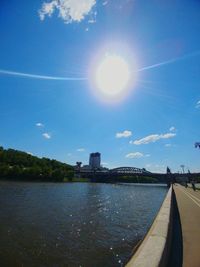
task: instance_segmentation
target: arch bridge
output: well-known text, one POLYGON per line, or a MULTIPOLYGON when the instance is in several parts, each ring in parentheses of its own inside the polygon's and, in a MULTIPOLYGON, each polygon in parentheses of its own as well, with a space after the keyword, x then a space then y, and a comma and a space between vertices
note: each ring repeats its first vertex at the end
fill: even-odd
POLYGON ((117 168, 112 169, 111 168, 110 173, 121 174, 148 174, 151 172, 145 171, 147 170, 143 168, 143 169, 138 168, 134 167, 119 167, 117 168))

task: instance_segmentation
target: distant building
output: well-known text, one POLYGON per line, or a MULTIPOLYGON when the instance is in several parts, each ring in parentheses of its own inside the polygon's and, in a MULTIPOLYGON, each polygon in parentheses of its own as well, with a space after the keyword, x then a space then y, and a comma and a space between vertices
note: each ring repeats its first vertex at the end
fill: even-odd
POLYGON ((91 170, 90 166, 88 165, 84 165, 81 169, 82 172, 90 172, 91 170))
POLYGON ((89 165, 91 169, 100 169, 101 167, 101 154, 98 152, 94 153, 91 153, 90 156, 89 161, 89 165))

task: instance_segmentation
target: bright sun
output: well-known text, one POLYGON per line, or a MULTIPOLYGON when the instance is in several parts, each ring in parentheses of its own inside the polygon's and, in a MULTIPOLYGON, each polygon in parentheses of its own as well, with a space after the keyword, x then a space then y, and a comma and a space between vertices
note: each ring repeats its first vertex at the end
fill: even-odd
POLYGON ((112 97, 119 95, 127 88, 130 78, 130 74, 129 67, 126 61, 121 57, 117 55, 107 55, 99 65, 97 68, 96 72, 95 77, 96 84, 99 90, 105 95, 112 97))

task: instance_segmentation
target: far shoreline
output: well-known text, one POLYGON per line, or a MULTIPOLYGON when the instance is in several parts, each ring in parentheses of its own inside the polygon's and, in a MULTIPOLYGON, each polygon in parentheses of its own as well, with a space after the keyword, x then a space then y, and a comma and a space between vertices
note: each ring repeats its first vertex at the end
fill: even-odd
POLYGON ((101 182, 101 181, 92 181, 89 179, 77 178, 77 179, 75 178, 71 181, 51 181, 35 180, 31 180, 13 179, 2 179, 1 178, 0 183, 34 183, 34 184, 38 183, 42 183, 51 184, 49 183, 56 184, 65 184, 80 183, 84 183, 103 184, 107 184, 127 186, 127 185, 138 186, 160 186, 167 187, 167 184, 163 183, 147 183, 143 182, 139 183, 132 182, 128 182, 122 181, 124 182, 115 181, 117 182, 111 181, 106 182, 105 180, 101 182))

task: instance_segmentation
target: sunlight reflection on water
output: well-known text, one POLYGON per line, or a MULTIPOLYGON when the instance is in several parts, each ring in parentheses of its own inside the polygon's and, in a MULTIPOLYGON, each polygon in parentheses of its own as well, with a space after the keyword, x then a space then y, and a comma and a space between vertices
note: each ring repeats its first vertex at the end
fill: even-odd
POLYGON ((141 186, 81 183, 59 184, 47 183, 14 183, 0 182, 0 223, 1 227, 0 254, 0 266, 37 266, 68 266, 72 267, 81 266, 85 267, 116 266, 123 266, 130 256, 134 245, 142 238, 148 229, 162 202, 167 191, 167 187, 145 186, 141 186))

